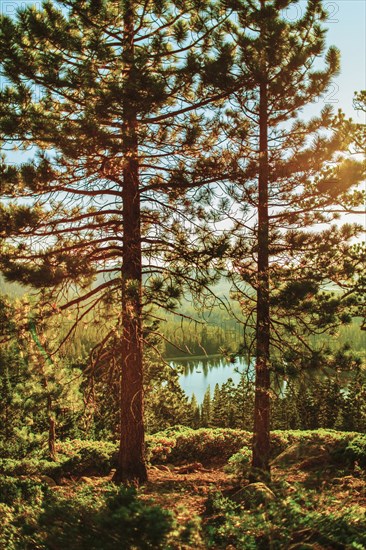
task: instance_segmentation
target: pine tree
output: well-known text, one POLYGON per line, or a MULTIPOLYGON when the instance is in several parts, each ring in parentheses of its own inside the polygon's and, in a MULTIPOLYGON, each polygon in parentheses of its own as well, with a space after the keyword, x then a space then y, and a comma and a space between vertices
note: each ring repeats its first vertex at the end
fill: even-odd
POLYGON ((81 416, 82 406, 80 387, 80 372, 71 368, 58 357, 51 358, 47 351, 47 340, 51 335, 50 327, 35 327, 29 316, 30 305, 27 296, 13 303, 1 298, 2 321, 0 337, 2 341, 0 352, 0 385, 2 389, 2 410, 4 415, 2 425, 4 426, 5 450, 13 445, 13 452, 23 455, 30 451, 33 444, 37 443, 43 446, 47 439, 48 455, 52 460, 56 460, 56 436, 63 432, 64 437, 72 437, 74 426, 81 416), (43 334, 38 333, 41 328, 43 334))
POLYGON ((211 417, 212 413, 211 400, 211 396, 210 387, 208 387, 205 393, 203 401, 201 407, 201 426, 204 427, 210 427, 211 425, 211 417))
POLYGON ((362 227, 346 224, 315 231, 314 226, 336 220, 340 212, 357 212, 363 196, 355 186, 362 180, 364 169, 362 164, 345 156, 354 126, 341 115, 335 116, 327 105, 319 116, 306 123, 297 119, 301 109, 322 97, 334 76, 339 70, 339 52, 333 47, 326 52, 323 70, 318 65, 325 49, 325 32, 322 25, 327 16, 320 0, 309 0, 297 21, 289 21, 284 17, 285 9, 293 4, 293 0, 259 0, 239 4, 238 15, 239 26, 236 37, 240 52, 237 62, 244 79, 252 84, 252 91, 235 95, 231 110, 226 110, 226 138, 230 140, 232 179, 234 183, 228 190, 234 204, 241 203, 242 213, 234 224, 233 232, 238 238, 232 254, 232 274, 245 320, 245 349, 250 359, 255 356, 256 366, 252 478, 269 476, 271 376, 278 368, 289 368, 299 355, 312 364, 322 365, 322 352, 312 350, 309 335, 335 329, 340 323, 349 322, 352 314, 360 313, 358 298, 364 287, 361 264, 364 251, 359 245, 352 247, 352 240, 359 235, 362 227), (328 292, 329 285, 339 288, 339 292, 328 292))
POLYGON ((223 401, 221 392, 220 387, 218 383, 215 384, 214 392, 212 400, 211 409, 212 407, 211 421, 212 425, 216 427, 224 427, 222 415, 223 409, 223 401))
POLYGON ((196 429, 200 427, 200 411, 198 403, 196 398, 194 394, 193 393, 190 404, 191 414, 191 415, 188 421, 188 426, 192 427, 192 428, 196 429))
POLYGON ((191 232, 196 244, 200 242, 203 252, 191 247, 186 224, 200 214, 187 191, 210 184, 204 168, 210 161, 209 149, 216 136, 202 133, 203 116, 199 109, 225 96, 228 91, 216 93, 215 80, 226 75, 232 59, 216 28, 228 17, 226 12, 203 0, 180 2, 148 1, 142 4, 133 0, 57 0, 44 2, 41 9, 31 6, 19 9, 15 20, 2 15, 0 29, 0 64, 8 84, 0 95, 0 137, 10 144, 23 147, 32 146, 33 160, 18 167, 3 163, 1 170, 1 195, 23 199, 0 207, 0 228, 3 239, 1 268, 8 280, 17 280, 41 289, 45 315, 57 310, 63 314, 74 309, 69 335, 93 309, 94 316, 103 319, 100 346, 94 351, 93 362, 113 352, 120 362, 121 433, 119 462, 115 482, 136 479, 144 481, 147 475, 144 454, 142 347, 144 339, 142 319, 151 303, 171 308, 180 296, 180 284, 188 279, 194 288, 208 280, 202 269, 213 252, 204 239, 209 233, 206 227, 198 237, 196 227, 191 232), (109 343, 118 335, 118 349, 113 351, 109 343), (209 56, 211 40, 214 45, 214 55, 209 56), (177 210, 178 199, 182 199, 182 211, 177 210), (143 272, 147 274, 143 292, 143 272))

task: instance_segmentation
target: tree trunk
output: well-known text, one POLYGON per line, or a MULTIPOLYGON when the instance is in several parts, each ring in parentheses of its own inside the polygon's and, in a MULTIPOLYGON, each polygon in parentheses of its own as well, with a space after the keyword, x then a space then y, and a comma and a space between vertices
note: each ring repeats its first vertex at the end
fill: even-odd
MULTIPOLYGON (((260 84, 259 125, 260 140, 259 147, 258 215, 258 264, 256 342, 256 371, 254 417, 253 450, 251 481, 270 478, 270 467, 269 463, 270 455, 270 319, 269 296, 269 223, 268 200, 269 169, 268 156, 268 95, 267 84, 265 80, 260 84)), ((262 8, 266 0, 261 0, 262 8)), ((263 78, 266 72, 264 66, 263 78)))
POLYGON ((113 479, 116 483, 127 482, 144 482, 147 478, 144 447, 143 400, 143 386, 141 298, 142 278, 139 177, 137 126, 137 116, 133 102, 134 94, 139 92, 133 87, 134 57, 133 10, 130 2, 126 2, 124 20, 124 49, 125 67, 128 72, 125 93, 123 101, 124 113, 124 157, 122 198, 123 204, 123 249, 122 272, 122 340, 121 344, 122 362, 122 370, 120 392, 120 416, 121 420, 119 457, 117 469, 113 479))

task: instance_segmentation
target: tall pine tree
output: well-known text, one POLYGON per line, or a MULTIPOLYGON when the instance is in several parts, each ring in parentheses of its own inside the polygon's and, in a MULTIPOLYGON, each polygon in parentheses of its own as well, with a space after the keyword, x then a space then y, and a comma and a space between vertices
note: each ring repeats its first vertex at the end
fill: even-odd
MULTIPOLYGON (((187 189, 209 184, 205 169, 214 135, 202 136, 202 108, 228 94, 215 91, 215 79, 226 74, 233 57, 217 30, 230 15, 205 0, 136 2, 132 0, 63 0, 45 1, 40 9, 31 6, 20 9, 15 20, 2 15, 0 27, 0 65, 8 85, 0 94, 0 136, 10 147, 30 147, 34 159, 19 166, 3 164, 1 168, 1 195, 14 200, 1 206, 2 269, 8 280, 17 280, 40 289, 45 313, 74 311, 69 334, 91 311, 104 320, 96 360, 112 340, 119 342, 113 353, 121 359, 121 429, 119 462, 115 477, 116 482, 134 479, 144 481, 147 475, 144 456, 143 397, 143 314, 150 302, 170 307, 179 296, 178 283, 188 279, 199 287, 201 267, 212 250, 200 254, 191 250, 187 221, 192 222, 196 214, 193 202, 184 198, 187 189), (150 276, 143 292, 143 273, 150 276), (183 209, 177 211, 177 200, 182 197, 183 209), (170 261, 169 268, 163 262, 164 258, 170 261)), ((190 233, 205 251, 206 245, 194 227, 190 233)))
POLYGON ((309 0, 296 21, 286 19, 287 9, 297 2, 291 0, 255 0, 238 4, 238 27, 236 39, 240 52, 237 59, 237 69, 252 86, 251 91, 235 94, 231 110, 226 110, 223 124, 232 154, 231 168, 233 185, 228 190, 234 204, 241 204, 241 215, 236 215, 232 233, 238 237, 231 253, 232 272, 245 320, 245 347, 250 357, 255 357, 256 369, 252 479, 269 476, 271 378, 279 367, 283 370, 300 363, 321 366, 324 356, 320 350, 314 350, 309 339, 309 335, 334 330, 360 311, 358 299, 364 285, 361 270, 363 250, 351 243, 363 228, 350 224, 326 226, 342 213, 358 212, 364 195, 356 188, 364 174, 364 165, 346 156, 353 127, 342 115, 335 116, 326 104, 319 117, 305 123, 298 118, 302 108, 323 98, 333 78, 339 70, 339 53, 333 46, 325 53, 325 31, 323 25, 327 15, 320 0, 309 0), (316 224, 320 225, 320 230, 315 231, 316 224))

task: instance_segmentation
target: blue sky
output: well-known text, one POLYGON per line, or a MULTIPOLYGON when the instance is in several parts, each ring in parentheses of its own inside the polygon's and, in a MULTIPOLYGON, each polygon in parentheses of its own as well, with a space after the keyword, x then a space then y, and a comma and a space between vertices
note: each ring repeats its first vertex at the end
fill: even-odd
MULTIPOLYGON (((362 89, 366 89, 366 0, 326 0, 324 3, 331 15, 330 20, 327 24, 328 30, 327 39, 328 45, 335 45, 341 50, 341 73, 336 79, 334 83, 334 87, 330 90, 328 96, 323 100, 332 102, 336 109, 341 108, 348 116, 361 117, 353 110, 352 103, 353 93, 362 89)), ((300 2, 299 6, 304 5, 304 2, 300 2)))
MULTIPOLYGON (((341 50, 341 73, 335 80, 325 97, 319 100, 317 104, 304 109, 304 118, 318 114, 324 103, 331 103, 335 109, 341 108, 349 116, 353 117, 356 121, 366 123, 366 115, 354 111, 352 101, 354 92, 366 88, 366 0, 323 0, 323 4, 329 12, 330 17, 327 23, 328 30, 327 39, 328 45, 336 45, 341 50)), ((41 0, 0 0, 0 13, 12 16, 15 15, 17 7, 24 7, 31 4, 41 7, 41 0)), ((299 2, 284 12, 284 16, 293 20, 304 12, 308 0, 299 0, 299 2)))

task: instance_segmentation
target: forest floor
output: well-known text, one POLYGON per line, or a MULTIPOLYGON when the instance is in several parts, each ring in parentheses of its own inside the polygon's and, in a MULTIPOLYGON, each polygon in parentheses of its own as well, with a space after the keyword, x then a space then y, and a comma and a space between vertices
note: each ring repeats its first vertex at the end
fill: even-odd
POLYGON ((33 459, 3 459, 0 463, 0 550, 22 550, 26 548, 52 548, 56 550, 109 550, 122 549, 206 550, 366 550, 366 441, 363 435, 324 430, 274 433, 274 457, 271 464, 271 480, 266 483, 249 483, 250 453, 246 441, 247 433, 219 430, 180 430, 173 437, 171 432, 157 436, 148 473, 148 481, 139 487, 117 487, 110 484, 115 470, 110 470, 115 446, 108 443, 76 440, 60 445, 59 453, 62 458, 59 463, 33 459))
MULTIPOLYGON (((217 465, 203 470, 199 468, 191 472, 181 473, 174 468, 165 470, 154 467, 149 470, 149 480, 140 493, 141 498, 152 501, 156 504, 174 513, 178 520, 183 522, 188 518, 205 513, 207 497, 212 490, 230 494, 241 488, 231 475, 224 472, 224 466, 217 465)), ((272 469, 272 483, 285 482, 289 485, 288 489, 290 494, 295 486, 301 486, 305 489, 317 492, 319 497, 318 502, 321 503, 321 494, 326 501, 326 494, 331 490, 333 498, 333 508, 336 509, 340 506, 358 506, 364 509, 366 515, 366 480, 359 476, 355 476, 350 471, 345 475, 339 475, 339 472, 326 470, 322 472, 318 470, 309 472, 301 471, 296 464, 288 469, 276 468, 272 469)))
POLYGON ((209 468, 203 468, 197 463, 196 467, 190 464, 186 472, 184 466, 177 468, 171 468, 165 467, 161 469, 158 467, 152 467, 149 471, 149 480, 143 490, 141 497, 146 499, 150 499, 163 508, 173 511, 178 521, 183 523, 187 520, 195 516, 200 516, 204 514, 207 497, 211 491, 225 491, 233 487, 233 483, 229 476, 224 471, 223 466, 217 466, 209 468))
MULTIPOLYGON (((207 546, 205 531, 222 514, 215 512, 208 503, 211 495, 221 493, 224 497, 235 498, 245 484, 240 485, 234 476, 225 471, 226 461, 218 461, 204 467, 199 463, 192 463, 179 466, 152 466, 149 470, 149 481, 138 490, 141 499, 159 506, 171 512, 176 520, 178 526, 170 541, 169 548, 202 550, 208 548, 222 548, 228 550, 245 550, 252 547, 244 543, 237 545, 228 538, 227 543, 207 546), (192 527, 186 544, 182 542, 182 533, 189 523, 192 527), (180 541, 175 543, 174 536, 180 541)), ((366 518, 366 483, 363 472, 348 470, 342 470, 323 464, 305 464, 293 463, 285 466, 275 465, 272 469, 271 488, 281 487, 283 498, 297 498, 302 495, 304 512, 315 510, 325 518, 355 510, 366 518)), ((282 548, 311 548, 315 550, 332 550, 364 547, 333 542, 320 534, 309 522, 309 528, 299 530, 294 536, 294 542, 282 548)), ((258 548, 266 548, 266 545, 258 544, 258 548)), ((271 545, 271 548, 281 548, 283 546, 271 545)))

